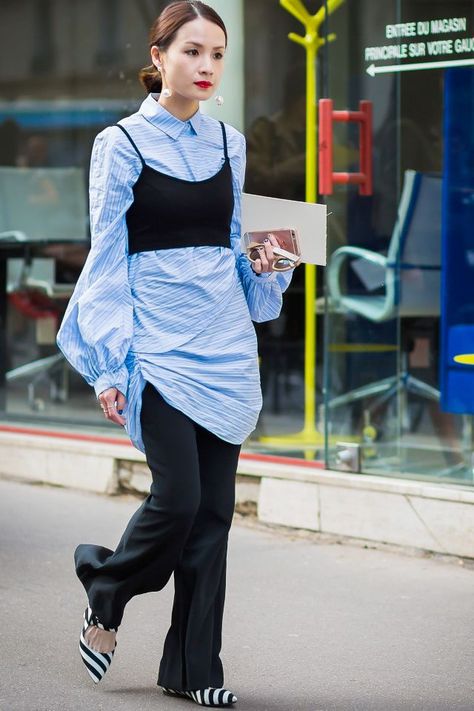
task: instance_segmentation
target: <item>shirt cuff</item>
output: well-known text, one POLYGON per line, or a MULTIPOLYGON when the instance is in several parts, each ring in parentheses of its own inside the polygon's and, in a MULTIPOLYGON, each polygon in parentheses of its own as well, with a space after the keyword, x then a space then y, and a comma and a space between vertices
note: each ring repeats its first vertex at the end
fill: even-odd
POLYGON ((271 272, 264 272, 261 274, 257 274, 250 266, 250 273, 252 280, 259 282, 274 281, 278 273, 273 271, 271 272))
POLYGON ((124 365, 120 369, 102 374, 94 383, 93 387, 97 398, 105 390, 109 388, 114 387, 118 390, 125 396, 127 395, 128 381, 128 371, 124 365))

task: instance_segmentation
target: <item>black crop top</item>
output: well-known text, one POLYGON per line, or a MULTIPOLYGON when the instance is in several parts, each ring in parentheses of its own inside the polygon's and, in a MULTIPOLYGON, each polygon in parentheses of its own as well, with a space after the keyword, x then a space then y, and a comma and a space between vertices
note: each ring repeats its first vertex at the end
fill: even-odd
POLYGON ((128 231, 129 254, 145 251, 200 246, 215 246, 230 247, 231 222, 234 206, 232 171, 227 150, 227 141, 224 123, 220 122, 222 130, 225 161, 220 170, 210 178, 199 181, 188 181, 163 173, 148 166, 130 135, 121 124, 116 124, 126 135, 141 160, 142 169, 138 179, 133 188, 134 201, 127 211, 126 220, 128 231))

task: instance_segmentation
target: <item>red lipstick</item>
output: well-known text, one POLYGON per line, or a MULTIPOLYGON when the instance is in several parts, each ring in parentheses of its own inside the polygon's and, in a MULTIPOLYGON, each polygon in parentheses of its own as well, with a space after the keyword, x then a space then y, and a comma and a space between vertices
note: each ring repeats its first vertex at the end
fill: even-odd
POLYGON ((195 82, 195 84, 201 88, 208 88, 212 86, 212 83, 207 81, 202 81, 198 82, 195 82))

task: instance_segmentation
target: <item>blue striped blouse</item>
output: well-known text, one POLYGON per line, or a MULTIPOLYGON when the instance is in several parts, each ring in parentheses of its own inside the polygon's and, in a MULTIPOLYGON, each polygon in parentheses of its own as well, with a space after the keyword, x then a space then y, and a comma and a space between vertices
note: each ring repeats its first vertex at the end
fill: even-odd
MULTIPOLYGON (((144 452, 140 428, 141 394, 146 381, 151 381, 167 402, 221 438, 240 445, 254 428, 262 405, 255 331, 252 323, 278 318, 283 294, 292 276, 288 272, 257 276, 240 248, 241 197, 245 171, 245 137, 226 123, 229 156, 233 175, 234 211, 231 226, 231 248, 204 246, 151 251, 128 255, 126 213, 133 201, 133 187, 142 169, 140 160, 124 133, 112 125, 97 135, 93 146, 90 170, 90 202, 91 248, 64 317, 57 338, 58 345, 73 367, 93 386, 97 395, 109 387, 117 387, 126 397, 125 428, 135 446, 144 452)), ((198 111, 187 121, 180 121, 157 102, 158 94, 149 94, 137 112, 120 121, 134 139, 148 166, 184 180, 204 180, 214 175, 225 162, 220 122, 198 111)))

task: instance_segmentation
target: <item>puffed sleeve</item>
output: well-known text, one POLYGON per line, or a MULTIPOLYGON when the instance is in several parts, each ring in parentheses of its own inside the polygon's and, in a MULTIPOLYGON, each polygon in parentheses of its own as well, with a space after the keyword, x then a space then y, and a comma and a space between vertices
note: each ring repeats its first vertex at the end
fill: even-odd
POLYGON ((231 151, 231 158, 233 177, 234 209, 231 226, 231 241, 236 260, 236 264, 240 280, 244 290, 251 318, 256 322, 262 322, 275 319, 280 315, 282 304, 282 294, 287 289, 292 277, 292 272, 272 272, 259 275, 254 272, 248 259, 241 251, 241 213, 242 193, 245 179, 246 157, 246 145, 245 138, 241 133, 235 132, 238 142, 236 151, 231 151))
POLYGON ((57 338, 58 346, 71 364, 95 390, 97 396, 106 388, 115 387, 126 396, 128 385, 128 372, 124 362, 131 343, 133 328, 133 310, 131 292, 128 279, 128 235, 126 223, 126 211, 133 201, 133 188, 141 169, 140 161, 127 139, 117 127, 108 127, 96 137, 91 156, 89 192, 90 206, 91 249, 65 313, 57 338))

